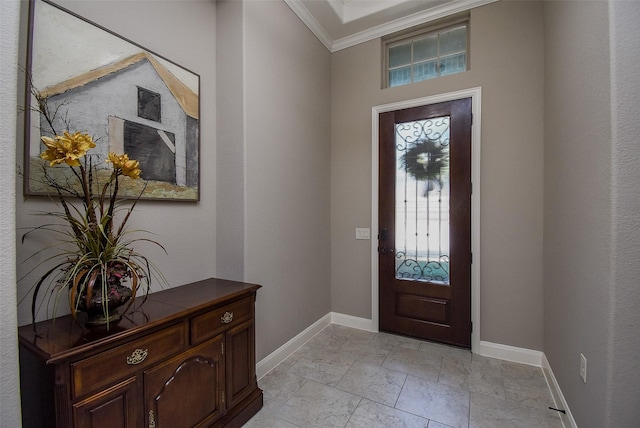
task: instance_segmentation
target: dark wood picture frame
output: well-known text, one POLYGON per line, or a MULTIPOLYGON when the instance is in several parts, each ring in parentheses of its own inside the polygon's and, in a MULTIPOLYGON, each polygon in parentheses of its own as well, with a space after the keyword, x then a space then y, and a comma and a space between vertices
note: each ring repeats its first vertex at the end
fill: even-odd
POLYGON ((47 0, 30 0, 25 111, 24 195, 48 195, 56 193, 43 178, 45 173, 63 179, 69 168, 51 167, 39 157, 45 148, 39 137, 59 135, 64 131, 85 132, 92 136, 97 146, 89 152, 98 168, 109 167, 105 162, 109 152, 123 153, 140 162, 142 180, 122 180, 119 197, 134 198, 179 201, 198 201, 200 193, 199 178, 200 126, 199 75, 109 30, 47 0), (41 112, 43 104, 49 110, 50 124, 41 112))

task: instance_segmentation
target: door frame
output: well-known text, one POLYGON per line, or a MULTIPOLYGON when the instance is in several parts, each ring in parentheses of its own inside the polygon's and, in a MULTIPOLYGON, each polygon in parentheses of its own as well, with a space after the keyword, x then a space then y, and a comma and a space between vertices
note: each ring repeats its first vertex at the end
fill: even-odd
POLYGON ((467 98, 471 98, 473 119, 471 142, 471 170, 472 184, 471 207, 471 248, 473 255, 473 260, 471 268, 471 318, 473 325, 471 336, 471 352, 478 352, 480 347, 480 259, 480 177, 481 113, 481 86, 457 91, 382 105, 372 107, 372 174, 371 180, 372 188, 371 225, 373 232, 371 238, 371 260, 372 330, 378 332, 379 324, 379 299, 378 244, 377 235, 378 231, 379 151, 379 114, 386 112, 467 98))

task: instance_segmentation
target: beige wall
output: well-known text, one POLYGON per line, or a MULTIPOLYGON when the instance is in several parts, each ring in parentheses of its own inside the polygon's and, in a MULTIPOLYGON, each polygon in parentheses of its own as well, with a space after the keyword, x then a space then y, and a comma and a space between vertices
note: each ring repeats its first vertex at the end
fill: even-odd
POLYGON ((19 3, 15 1, 1 1, 0 6, 0 55, 4 65, 0 71, 0 91, 3 95, 0 102, 0 161, 4 167, 0 169, 0 186, 3 190, 3 196, 0 200, 0 409, 0 427, 20 427, 20 406, 18 368, 16 285, 16 263, 15 244, 16 240, 15 219, 15 187, 17 159, 16 155, 17 127, 17 77, 19 26, 19 3))
POLYGON ((216 168, 217 172, 216 235, 217 277, 238 280, 244 279, 244 251, 245 233, 244 226, 245 174, 244 166, 245 144, 245 102, 244 71, 245 67, 243 50, 244 42, 244 29, 243 24, 244 3, 239 1, 218 0, 216 6, 217 29, 216 68, 217 139, 216 168))
POLYGON ((609 426, 618 427, 632 426, 640 420, 640 407, 637 402, 640 395, 640 335, 637 330, 640 323, 640 289, 639 285, 640 271, 640 130, 640 101, 637 96, 640 92, 640 32, 637 25, 640 20, 640 2, 609 2, 611 46, 612 118, 612 228, 612 251, 610 257, 612 265, 612 311, 609 340, 610 372, 606 400, 608 404, 606 414, 609 426))
POLYGON ((499 2, 471 10, 470 71, 397 88, 381 89, 380 66, 381 49, 379 39, 334 53, 332 72, 331 231, 332 283, 331 294, 333 311, 366 318, 371 318, 370 246, 368 241, 355 241, 355 227, 370 227, 375 238, 377 226, 371 224, 371 110, 373 106, 482 86, 481 224, 481 340, 542 351, 542 271, 543 99, 543 18, 541 2, 499 2))
POLYGON ((636 23, 640 16, 640 4, 632 2, 549 2, 545 3, 546 42, 545 47, 545 223, 544 242, 545 286, 544 292, 545 328, 544 350, 579 427, 634 427, 640 419, 640 410, 637 405, 640 394, 640 339, 638 335, 640 292, 638 286, 640 251, 640 195, 638 191, 640 155, 638 148, 638 78, 640 37, 636 23), (583 383, 578 374, 580 353, 588 359, 587 384, 583 383))
MULTIPOLYGON (((232 252, 235 245, 244 245, 244 280, 262 284, 263 288, 258 293, 256 312, 256 343, 258 360, 262 359, 330 311, 329 284, 329 204, 330 54, 283 1, 244 2, 241 21, 243 44, 243 67, 231 71, 242 75, 243 111, 243 127, 235 131, 244 134, 244 242, 230 243, 232 252)), ((220 198, 227 198, 233 189, 220 185, 220 198)), ((229 144, 227 140, 219 139, 219 145, 229 144)), ((221 72, 229 65, 220 63, 221 72)))
POLYGON ((579 426, 605 426, 604 402, 594 406, 605 389, 607 356, 604 347, 607 335, 610 299, 608 288, 611 280, 610 248, 611 194, 611 175, 609 55, 607 5, 603 2, 574 3, 570 2, 550 2, 545 4, 546 33, 545 150, 545 351, 579 426), (588 384, 584 385, 578 375, 580 352, 588 359, 588 384))

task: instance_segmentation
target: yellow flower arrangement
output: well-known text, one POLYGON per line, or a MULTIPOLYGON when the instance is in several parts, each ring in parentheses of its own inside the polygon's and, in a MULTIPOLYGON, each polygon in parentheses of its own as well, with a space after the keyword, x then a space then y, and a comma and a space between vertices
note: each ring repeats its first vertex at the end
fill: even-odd
POLYGON ((130 160, 127 154, 120 155, 110 152, 107 161, 113 164, 114 168, 120 170, 122 174, 131 178, 136 179, 140 177, 141 171, 139 167, 139 162, 135 160, 130 160))
POLYGON ((72 316, 76 317, 78 310, 90 311, 98 305, 95 324, 109 323, 119 318, 120 313, 112 314, 113 305, 132 303, 141 287, 145 296, 149 291, 151 275, 162 278, 161 274, 147 258, 133 249, 132 244, 138 241, 150 242, 165 250, 158 242, 147 239, 128 239, 126 225, 140 197, 134 199, 117 228, 114 223, 117 211, 123 211, 122 204, 128 202, 117 198, 120 179, 138 180, 142 172, 138 161, 130 159, 127 154, 109 153, 105 163, 111 164, 111 173, 104 183, 99 183, 97 169, 88 153, 96 145, 91 136, 84 132, 66 133, 52 137, 42 136, 41 140, 47 149, 39 156, 49 162, 50 167, 67 166, 71 171, 70 179, 76 178, 80 190, 69 178, 58 182, 45 168, 43 174, 48 185, 56 191, 62 212, 45 213, 63 220, 66 226, 55 223, 47 224, 30 229, 23 237, 23 241, 31 232, 47 230, 64 238, 53 246, 61 250, 57 255, 47 258, 46 261, 56 260, 53 267, 40 277, 34 286, 32 298, 32 317, 35 323, 38 296, 43 287, 57 296, 61 293, 68 292, 72 316), (128 279, 131 283, 128 288, 123 285, 128 279))
POLYGON ((83 157, 89 149, 97 147, 89 135, 78 132, 72 134, 65 132, 63 136, 57 136, 54 138, 44 136, 40 138, 47 148, 47 150, 41 154, 41 158, 50 161, 50 166, 54 166, 63 162, 70 166, 77 167, 81 166, 79 159, 83 157))

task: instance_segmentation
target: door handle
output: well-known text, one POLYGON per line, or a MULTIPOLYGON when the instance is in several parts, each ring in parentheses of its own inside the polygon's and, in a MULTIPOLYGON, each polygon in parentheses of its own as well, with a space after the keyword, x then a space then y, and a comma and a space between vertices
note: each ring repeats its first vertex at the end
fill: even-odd
POLYGON ((388 230, 386 228, 382 228, 379 233, 378 238, 381 242, 382 241, 386 240, 388 234, 388 230))
MULTIPOLYGON (((378 237, 379 241, 381 242, 386 240, 388 236, 388 229, 386 228, 381 228, 378 237)), ((390 248, 378 247, 378 251, 380 254, 393 253, 394 253, 394 248, 390 248)))

